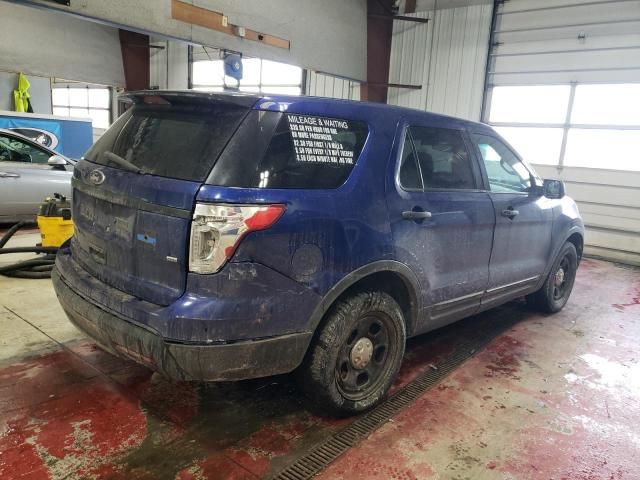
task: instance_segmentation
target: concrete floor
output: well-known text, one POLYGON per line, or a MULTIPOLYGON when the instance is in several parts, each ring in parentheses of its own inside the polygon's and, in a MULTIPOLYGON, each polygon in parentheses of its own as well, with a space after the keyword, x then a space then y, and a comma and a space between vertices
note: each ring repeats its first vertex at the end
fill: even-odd
MULTIPOLYGON (((519 301, 411 341, 396 389, 449 354, 458 342, 499 317, 510 316, 515 322, 513 326, 355 448, 348 451, 319 476, 328 479, 583 479, 640 479, 640 271, 587 258, 581 266, 572 298, 562 313, 547 317, 528 312, 519 301)), ((56 301, 49 280, 0 279, 0 479, 64 479, 87 478, 134 479, 249 479, 265 477, 279 470, 351 421, 322 418, 309 413, 289 376, 252 381, 212 385, 172 384, 143 368, 100 351, 68 323, 56 301)), ((12 245, 36 243, 33 234, 17 236, 12 245)))

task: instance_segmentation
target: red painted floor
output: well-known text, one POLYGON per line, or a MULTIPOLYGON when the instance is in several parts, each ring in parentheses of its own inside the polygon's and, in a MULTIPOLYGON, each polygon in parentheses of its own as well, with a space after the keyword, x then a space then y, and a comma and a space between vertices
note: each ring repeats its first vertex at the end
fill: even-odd
MULTIPOLYGON (((493 479, 640 479, 640 335, 640 271, 587 259, 582 265, 571 302, 561 314, 548 317, 530 313, 518 302, 411 341, 398 385, 402 385, 455 349, 456 344, 499 315, 513 316, 518 323, 362 443, 335 462, 320 476, 332 479, 388 478, 493 479)), ((170 383, 142 368, 104 353, 88 341, 67 342, 60 350, 0 365, 0 479, 71 479, 75 478, 124 479, 232 479, 261 478, 277 471, 350 421, 322 418, 307 411, 291 379, 287 376, 237 383, 203 385, 170 383)))

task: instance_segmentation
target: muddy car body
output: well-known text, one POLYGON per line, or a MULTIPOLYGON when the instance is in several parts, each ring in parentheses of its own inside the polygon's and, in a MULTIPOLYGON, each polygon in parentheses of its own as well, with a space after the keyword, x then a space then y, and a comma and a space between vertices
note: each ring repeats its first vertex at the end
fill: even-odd
POLYGON ((536 307, 555 312, 566 304, 583 247, 583 226, 577 209, 559 181, 543 181, 490 126, 459 119, 385 105, 317 98, 165 92, 131 94, 132 107, 113 125, 76 166, 73 180, 76 235, 59 253, 53 279, 58 296, 71 321, 106 348, 179 380, 234 380, 299 371, 302 385, 314 400, 328 409, 356 412, 371 407, 383 397, 399 368, 406 339, 525 295, 536 307))

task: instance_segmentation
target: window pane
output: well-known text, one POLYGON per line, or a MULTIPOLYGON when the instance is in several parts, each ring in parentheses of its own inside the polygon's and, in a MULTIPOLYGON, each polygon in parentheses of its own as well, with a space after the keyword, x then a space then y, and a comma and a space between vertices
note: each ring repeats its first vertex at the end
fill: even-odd
POLYGON ((240 86, 239 90, 243 92, 259 93, 261 91, 260 90, 259 86, 240 86))
POLYGON ((516 150, 519 155, 529 163, 551 165, 557 165, 559 162, 563 133, 563 129, 557 128, 536 128, 514 127, 496 127, 495 130, 499 132, 516 150))
POLYGON ((411 190, 422 190, 423 188, 422 181, 420 177, 410 135, 411 134, 407 133, 403 146, 401 163, 399 175, 400 184, 404 189, 411 190))
POLYGON ((60 116, 69 116, 69 108, 63 107, 53 107, 53 115, 60 116))
POLYGON ((87 118, 89 117, 89 113, 88 109, 84 108, 70 108, 69 111, 69 115, 72 117, 76 117, 87 118))
POLYGON ((464 143, 462 136, 459 131, 439 128, 411 127, 410 132, 417 154, 417 158, 425 189, 475 189, 476 185, 472 170, 470 157, 464 143))
POLYGON ((222 60, 215 60, 211 61, 198 61, 193 63, 193 83, 196 85, 205 85, 222 86, 224 83, 224 73, 222 60))
POLYGON ((300 85, 301 81, 302 69, 299 67, 282 63, 265 60, 263 60, 262 71, 262 84, 281 85, 300 85))
POLYGON ((65 86, 64 88, 52 88, 52 101, 53 105, 57 105, 64 106, 68 105, 69 99, 69 94, 68 90, 65 86))
POLYGON ((229 146, 215 165, 210 177, 213 184, 232 187, 260 188, 307 189, 324 189, 337 188, 347 180, 362 150, 368 134, 367 125, 363 122, 314 116, 287 114, 278 112, 252 111, 233 138, 229 146))
POLYGON ((105 128, 105 129, 109 127, 109 110, 96 110, 92 109, 88 111, 92 121, 92 126, 95 128, 105 128))
POLYGON ((85 155, 88 160, 103 164, 110 161, 104 154, 106 150, 122 157, 147 173, 166 177, 203 182, 208 175, 215 161, 237 128, 249 109, 222 103, 214 103, 209 105, 192 106, 188 105, 167 107, 163 105, 134 105, 107 130, 85 155))
POLYGON ((556 86, 510 86, 494 87, 491 96, 490 122, 548 123, 565 123, 570 89, 569 85, 558 85, 556 86))
POLYGON ((640 132, 636 130, 607 130, 585 129, 569 129, 564 165, 608 169, 640 171, 640 132))
POLYGON ((263 93, 277 94, 290 95, 301 95, 301 87, 276 87, 263 85, 262 90, 263 93))
POLYGON ((489 181, 491 191, 500 193, 513 192, 526 192, 530 185, 530 173, 524 165, 503 142, 494 137, 474 134, 472 136, 482 156, 489 181))
POLYGON ((260 82, 260 78, 261 62, 259 58, 246 58, 242 60, 243 68, 243 77, 240 82, 240 85, 258 85, 260 82))
POLYGON ((84 107, 88 106, 88 93, 87 88, 68 88, 69 96, 69 105, 73 107, 84 107))
POLYGON ((109 90, 106 88, 92 88, 88 90, 89 100, 89 106, 99 108, 109 108, 109 90))
POLYGON ((640 125, 640 84, 621 84, 617 85, 577 85, 571 121, 578 124, 621 125, 640 125))
POLYGON ((47 163, 49 156, 48 152, 39 149, 29 144, 14 138, 0 135, 0 161, 10 161, 32 163, 47 163))

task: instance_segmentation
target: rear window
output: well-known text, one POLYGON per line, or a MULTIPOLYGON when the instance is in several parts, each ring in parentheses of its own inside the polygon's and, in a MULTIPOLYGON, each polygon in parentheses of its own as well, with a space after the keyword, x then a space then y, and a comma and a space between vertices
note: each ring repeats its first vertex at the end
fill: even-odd
POLYGON ((249 115, 215 166, 209 179, 210 184, 233 187, 288 189, 333 189, 343 184, 350 174, 363 148, 368 132, 367 123, 334 118, 275 112, 253 111, 249 115))
POLYGON ((248 109, 239 106, 222 103, 202 105, 135 105, 119 118, 84 156, 90 161, 118 168, 123 168, 116 162, 110 161, 108 151, 140 169, 142 173, 186 180, 204 181, 218 157, 246 114, 248 109))

